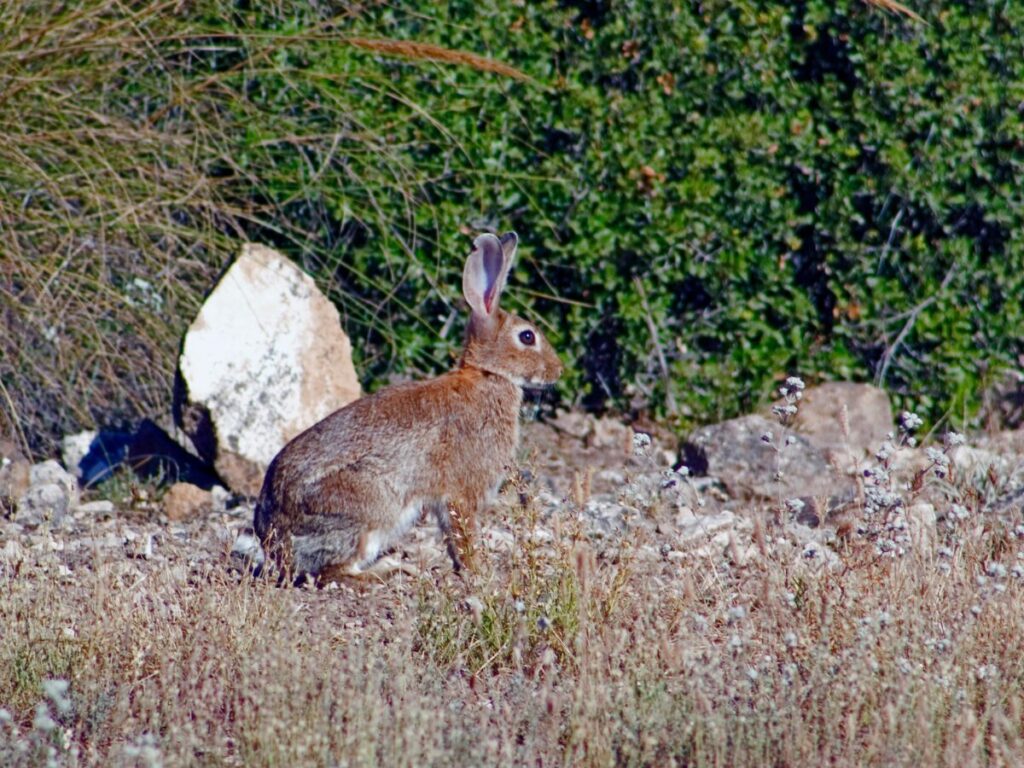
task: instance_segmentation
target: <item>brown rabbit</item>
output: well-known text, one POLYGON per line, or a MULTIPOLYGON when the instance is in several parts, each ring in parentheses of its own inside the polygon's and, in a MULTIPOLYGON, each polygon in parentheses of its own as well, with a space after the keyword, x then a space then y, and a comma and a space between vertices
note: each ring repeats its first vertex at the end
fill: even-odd
POLYGON ((436 516, 457 572, 470 562, 476 514, 495 492, 514 461, 519 438, 518 420, 523 387, 554 384, 564 368, 554 350, 534 324, 501 310, 498 305, 517 246, 517 234, 510 232, 499 238, 489 233, 477 236, 463 272, 463 292, 471 310, 462 357, 454 370, 432 380, 388 387, 341 408, 288 443, 270 463, 255 510, 254 526, 266 553, 284 572, 296 577, 311 576, 323 581, 402 567, 381 555, 414 525, 423 509, 436 516))

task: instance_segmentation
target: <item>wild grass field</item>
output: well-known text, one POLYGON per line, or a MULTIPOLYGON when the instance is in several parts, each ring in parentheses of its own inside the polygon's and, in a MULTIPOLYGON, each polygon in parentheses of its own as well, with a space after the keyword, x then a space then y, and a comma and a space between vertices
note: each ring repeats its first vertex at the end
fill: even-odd
POLYGON ((1020 507, 998 512, 982 502, 989 479, 958 477, 949 464, 907 447, 863 466, 887 469, 901 500, 880 513, 868 491, 828 543, 815 549, 796 538, 787 505, 749 504, 736 512, 741 524, 684 538, 680 519, 711 519, 718 501, 685 482, 669 485, 657 444, 636 456, 617 446, 589 452, 535 424, 527 432, 522 473, 483 522, 484 552, 479 572, 463 579, 453 573, 430 526, 421 526, 405 549, 422 573, 325 588, 281 588, 241 573, 228 553, 234 533, 250 521, 248 504, 184 524, 167 523, 154 496, 129 484, 110 488, 118 513, 70 533, 42 530, 3 551, 0 568, 0 758, 5 765, 189 766, 555 765, 618 766, 1015 766, 1024 755, 1024 531, 1020 507), (631 514, 609 535, 586 527, 590 465, 631 514), (943 508, 929 527, 914 518, 915 500, 928 493, 963 503, 943 508))

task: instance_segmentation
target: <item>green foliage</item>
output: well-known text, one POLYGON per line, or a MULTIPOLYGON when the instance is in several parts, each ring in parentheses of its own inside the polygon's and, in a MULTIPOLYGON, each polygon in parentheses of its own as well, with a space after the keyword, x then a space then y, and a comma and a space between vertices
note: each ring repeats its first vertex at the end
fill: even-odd
MULTIPOLYGON (((472 234, 482 228, 517 229, 523 243, 508 302, 539 320, 571 363, 561 396, 585 405, 665 411, 672 401, 686 424, 730 415, 763 401, 780 375, 876 380, 931 417, 974 412, 986 382, 1024 355, 1021 177, 1024 7, 1010 3, 942 3, 919 7, 927 25, 894 16, 860 1, 784 3, 746 0, 684 4, 450 2, 412 6, 198 1, 183 15, 156 1, 137 11, 94 0, 74 19, 55 5, 24 0, 5 12, 0 77, 19 85, 0 101, 0 122, 11 147, 34 156, 31 164, 1 152, 3 248, 16 255, 15 284, 26 281, 29 254, 45 254, 52 269, 31 273, 34 286, 69 270, 104 292, 102 320, 89 324, 93 348, 115 333, 143 339, 144 356, 125 343, 109 354, 116 361, 148 360, 140 403, 125 397, 118 413, 151 410, 166 390, 178 335, 205 282, 223 265, 239 232, 282 248, 318 278, 341 308, 370 386, 395 372, 419 375, 445 368, 458 345, 458 274, 472 234), (74 247, 98 233, 134 254, 171 302, 164 333, 154 332, 153 313, 113 306, 127 281, 95 267, 108 256, 74 247), (429 43, 511 64, 533 78, 522 82, 461 64, 375 53, 346 42, 353 37, 429 43), (37 28, 50 28, 78 46, 42 46, 37 28), (55 245, 33 246, 41 227, 55 245)), ((90 367, 67 353, 3 359, 5 386, 67 380, 66 370, 90 370, 89 382, 110 380, 134 366, 90 367)), ((16 290, 2 298, 26 328, 42 294, 16 290)), ((35 420, 17 407, 13 423, 35 420)))

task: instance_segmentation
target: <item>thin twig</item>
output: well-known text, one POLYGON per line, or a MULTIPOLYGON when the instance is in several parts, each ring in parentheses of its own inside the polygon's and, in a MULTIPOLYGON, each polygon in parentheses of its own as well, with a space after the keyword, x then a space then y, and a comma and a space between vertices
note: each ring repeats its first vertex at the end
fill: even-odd
POLYGON ((670 415, 676 415, 678 411, 666 359, 663 352, 658 333, 647 299, 646 293, 640 278, 634 276, 634 282, 640 298, 645 315, 646 322, 657 356, 665 384, 666 405, 670 415))
POLYGON ((876 386, 883 386, 890 363, 900 345, 909 333, 916 322, 920 312, 935 302, 941 293, 945 290, 956 271, 957 264, 955 261, 950 267, 937 290, 930 296, 913 308, 906 322, 891 346, 887 349, 883 357, 883 361, 875 381, 876 386))

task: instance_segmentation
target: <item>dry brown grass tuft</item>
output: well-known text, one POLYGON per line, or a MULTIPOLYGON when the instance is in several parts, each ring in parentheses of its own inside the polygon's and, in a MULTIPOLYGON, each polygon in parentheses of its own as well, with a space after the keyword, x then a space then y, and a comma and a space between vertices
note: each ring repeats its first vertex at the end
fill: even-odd
POLYGON ((153 127, 142 119, 151 104, 177 88, 184 76, 157 53, 156 40, 167 31, 171 2, 149 2, 129 12, 120 3, 92 0, 67 11, 56 4, 7 3, 0 12, 0 202, 0 315, 4 330, 0 363, 3 385, 0 431, 14 434, 35 451, 52 452, 52 437, 67 429, 92 424, 94 412, 103 412, 109 424, 143 413, 162 413, 168 398, 174 356, 183 327, 213 275, 227 256, 231 214, 219 205, 218 184, 200 163, 205 136, 192 130, 187 114, 153 127))
POLYGON ((464 65, 480 71, 490 72, 526 82, 534 82, 530 76, 515 67, 469 52, 455 50, 432 44, 413 41, 384 39, 372 39, 356 37, 342 37, 340 41, 360 49, 391 56, 396 56, 415 60, 464 65))
POLYGON ((868 4, 895 14, 908 17, 919 23, 926 23, 924 19, 914 11, 905 5, 894 0, 865 0, 868 4))

